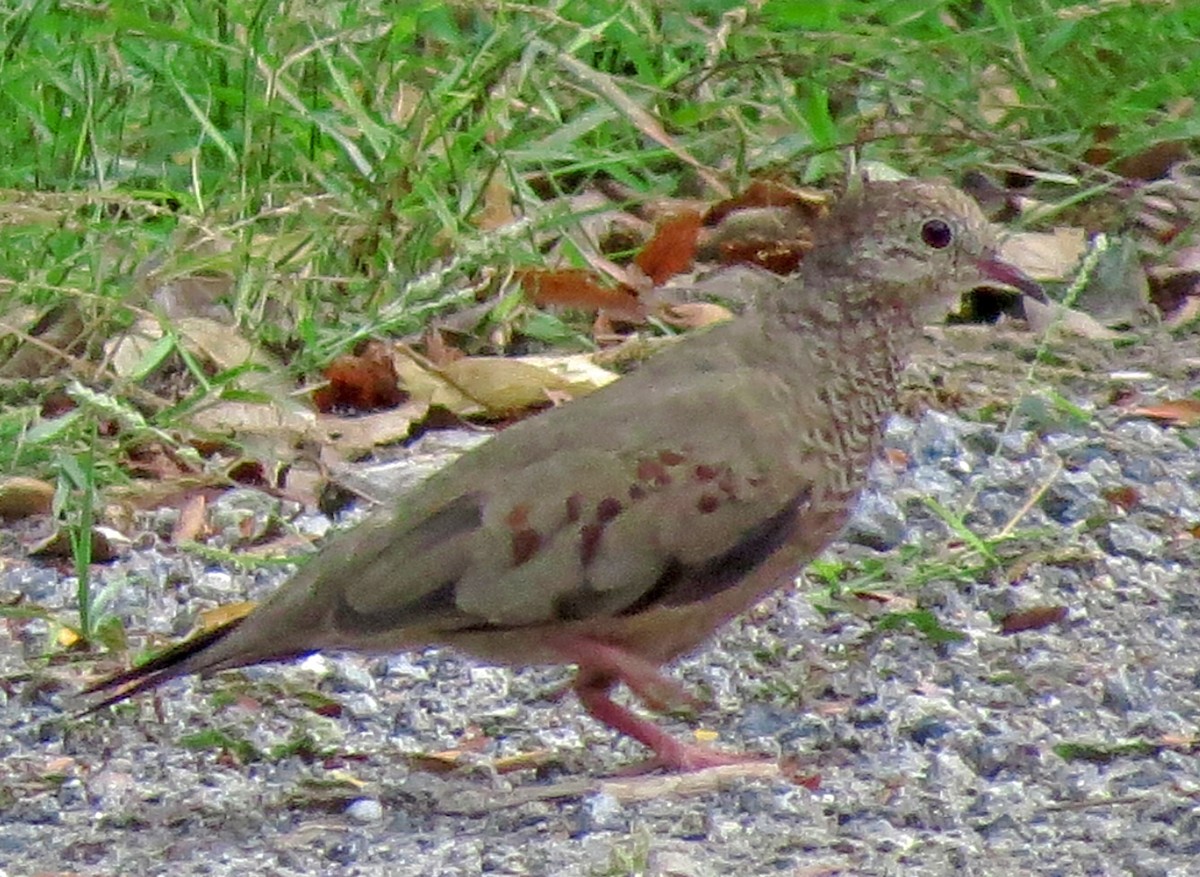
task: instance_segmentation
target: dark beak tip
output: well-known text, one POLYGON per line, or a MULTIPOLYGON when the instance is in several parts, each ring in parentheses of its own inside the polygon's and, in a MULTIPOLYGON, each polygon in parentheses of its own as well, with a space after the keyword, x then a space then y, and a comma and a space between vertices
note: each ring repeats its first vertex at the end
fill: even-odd
POLYGON ((997 257, 987 257, 979 262, 979 269, 985 278, 1015 289, 1042 303, 1049 303, 1043 287, 1017 267, 997 257))

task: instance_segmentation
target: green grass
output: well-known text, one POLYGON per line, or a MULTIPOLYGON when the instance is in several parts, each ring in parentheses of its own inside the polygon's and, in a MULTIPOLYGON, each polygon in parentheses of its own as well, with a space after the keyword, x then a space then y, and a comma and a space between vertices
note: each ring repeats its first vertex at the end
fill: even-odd
POLYGON ((738 3, 581 0, 542 3, 296 2, 62 3, 22 0, 0 13, 0 334, 0 473, 68 473, 76 500, 123 479, 119 450, 135 435, 182 443, 180 414, 221 394, 239 393, 236 373, 208 374, 187 356, 153 292, 169 284, 215 283, 239 333, 275 356, 290 381, 305 379, 364 337, 398 337, 421 329, 431 318, 483 300, 501 304, 500 316, 538 344, 577 344, 580 336, 570 319, 533 312, 512 295, 511 268, 541 264, 554 243, 580 223, 569 198, 612 180, 637 200, 692 193, 711 199, 764 175, 818 183, 841 180, 849 152, 920 176, 1013 164, 1074 172, 1099 126, 1112 126, 1117 155, 1133 154, 1159 141, 1200 136, 1200 117, 1177 109, 1200 85, 1200 5, 1127 2, 1104 7, 1040 0, 934 3, 898 0, 738 3), (146 314, 158 315, 165 336, 131 377, 112 370, 106 345, 146 314), (83 415, 56 421, 39 413, 45 398, 73 384, 92 390, 83 415), (173 396, 153 384, 153 366, 182 359, 188 389, 173 396), (500 189, 522 221, 491 231, 480 222, 500 189), (116 436, 94 430, 101 415, 123 424, 116 436))
POLYGON ((536 4, 226 3, 183 2, 165 10, 125 1, 95 7, 26 2, 0 20, 0 69, 9 103, 0 148, 0 179, 12 215, 0 237, 0 269, 9 303, 44 308, 70 297, 96 333, 130 321, 143 293, 133 275, 153 253, 163 275, 229 274, 234 315, 255 338, 290 353, 288 365, 305 374, 364 334, 412 332, 434 313, 463 302, 454 292, 540 256, 537 235, 571 224, 561 210, 544 210, 547 199, 581 191, 599 176, 616 180, 648 198, 695 187, 695 171, 650 135, 640 111, 731 188, 755 174, 784 172, 811 181, 840 175, 847 146, 916 174, 943 173, 1009 159, 1065 170, 1090 144, 1097 125, 1118 126, 1117 149, 1130 153, 1160 139, 1197 136, 1196 117, 1168 118, 1171 104, 1193 95, 1200 80, 1200 9, 1129 4, 1094 13, 1067 3, 775 2, 755 14, 731 3, 568 2, 536 4), (509 237, 481 232, 474 223, 493 177, 509 188, 532 227, 509 237), (1013 93, 1002 119, 986 121, 979 104, 983 80, 1001 82, 1013 93))

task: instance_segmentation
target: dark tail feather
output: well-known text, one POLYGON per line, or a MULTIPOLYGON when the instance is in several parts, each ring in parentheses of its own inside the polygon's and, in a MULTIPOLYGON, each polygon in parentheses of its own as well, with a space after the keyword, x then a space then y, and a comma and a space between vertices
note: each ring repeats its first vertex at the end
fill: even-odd
POLYGON ((207 669, 206 663, 198 659, 201 653, 233 631, 245 618, 238 618, 172 646, 140 665, 107 677, 84 689, 83 695, 119 689, 82 711, 79 715, 84 716, 158 686, 174 678, 207 669))

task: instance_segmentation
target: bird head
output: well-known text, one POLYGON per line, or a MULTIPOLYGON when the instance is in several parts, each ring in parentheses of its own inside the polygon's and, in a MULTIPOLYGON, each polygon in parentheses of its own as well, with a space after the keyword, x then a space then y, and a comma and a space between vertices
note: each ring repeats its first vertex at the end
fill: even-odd
POLYGON ((911 181, 865 183, 861 190, 844 198, 814 230, 814 247, 805 261, 805 268, 844 279, 847 296, 841 303, 849 310, 877 307, 907 311, 917 323, 940 318, 955 308, 964 293, 980 286, 1003 286, 1045 301, 1041 286, 1000 256, 998 235, 971 197, 944 181, 911 181))

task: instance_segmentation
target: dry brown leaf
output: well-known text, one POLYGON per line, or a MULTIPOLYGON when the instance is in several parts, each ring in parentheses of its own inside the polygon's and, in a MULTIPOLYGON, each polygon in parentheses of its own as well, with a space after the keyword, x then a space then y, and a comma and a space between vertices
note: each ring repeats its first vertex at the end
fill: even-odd
POLYGON ((1193 293, 1184 299, 1183 303, 1164 320, 1165 325, 1171 328, 1178 328, 1188 324, 1200 318, 1200 282, 1198 282, 1193 293))
POLYGON ((405 401, 406 395, 399 384, 390 346, 380 341, 370 341, 358 353, 339 356, 324 369, 323 374, 328 383, 313 392, 313 402, 318 412, 327 413, 335 408, 355 412, 370 412, 397 407, 405 401))
POLYGON ((295 400, 272 400, 268 402, 253 402, 237 400, 223 400, 200 409, 188 415, 187 419, 193 428, 199 431, 224 436, 235 436, 241 442, 247 435, 269 440, 278 451, 277 459, 286 460, 292 457, 291 447, 298 441, 312 434, 316 423, 316 414, 295 400))
POLYGON ((428 327, 424 334, 422 345, 426 356, 430 362, 437 366, 443 366, 466 355, 463 351, 447 342, 444 331, 436 327, 428 327))
POLYGON ((742 192, 712 206, 704 216, 704 224, 708 226, 718 225, 731 213, 754 208, 798 208, 812 218, 818 216, 827 210, 829 198, 827 194, 811 189, 797 189, 776 181, 766 180, 755 180, 742 192))
POLYGON ((55 486, 42 480, 29 477, 15 476, 0 481, 0 519, 9 520, 50 513, 55 492, 55 486))
POLYGON ((1167 400, 1150 405, 1140 406, 1129 411, 1130 415, 1146 417, 1165 423, 1170 426, 1189 427, 1200 425, 1200 400, 1192 399, 1181 399, 1179 400, 1167 400))
MULTIPOLYGON (((129 545, 130 539, 110 527, 96 526, 91 530, 91 562, 96 563, 105 563, 115 559, 118 555, 120 547, 129 545)), ((30 557, 47 557, 59 559, 66 559, 74 556, 74 550, 70 535, 66 529, 59 529, 54 533, 31 546, 28 551, 30 557)))
POLYGON ((653 237, 636 257, 635 263, 651 280, 654 285, 660 285, 669 278, 690 269, 694 262, 701 219, 698 212, 686 211, 667 219, 660 224, 653 237))
POLYGON ((84 315, 75 301, 66 301, 39 315, 32 311, 18 311, 0 323, 0 332, 17 335, 18 343, 6 360, 0 363, 0 378, 31 378, 61 372, 64 363, 83 338, 86 327, 84 315))
POLYGON ((759 266, 777 275, 785 276, 795 272, 804 256, 812 246, 807 239, 793 239, 772 241, 749 239, 726 241, 720 244, 720 262, 724 265, 734 265, 739 264, 759 266))
POLYGON ((161 482, 176 481, 196 473, 196 468, 181 454, 161 441, 141 441, 125 447, 124 468, 131 474, 161 482))
POLYGON ((1000 627, 1001 633, 1010 634, 1040 629, 1062 622, 1067 617, 1068 611, 1066 606, 1056 605, 1054 606, 1041 606, 1011 613, 1007 615, 1001 620, 1000 627))
POLYGON ((1153 144, 1139 152, 1123 157, 1113 165, 1113 170, 1125 178, 1152 181, 1161 179, 1167 176, 1174 165, 1188 160, 1191 156, 1187 142, 1180 140, 1168 140, 1153 144))
POLYGON ((516 272, 516 278, 531 301, 540 307, 550 306, 576 308, 592 312, 601 311, 608 313, 610 317, 630 322, 643 322, 645 318, 644 308, 628 288, 615 288, 602 285, 591 271, 580 269, 524 269, 516 272))
POLYGON ((1132 511, 1140 502, 1140 496, 1136 488, 1129 485, 1123 485, 1102 490, 1101 494, 1105 500, 1127 512, 1132 511))

